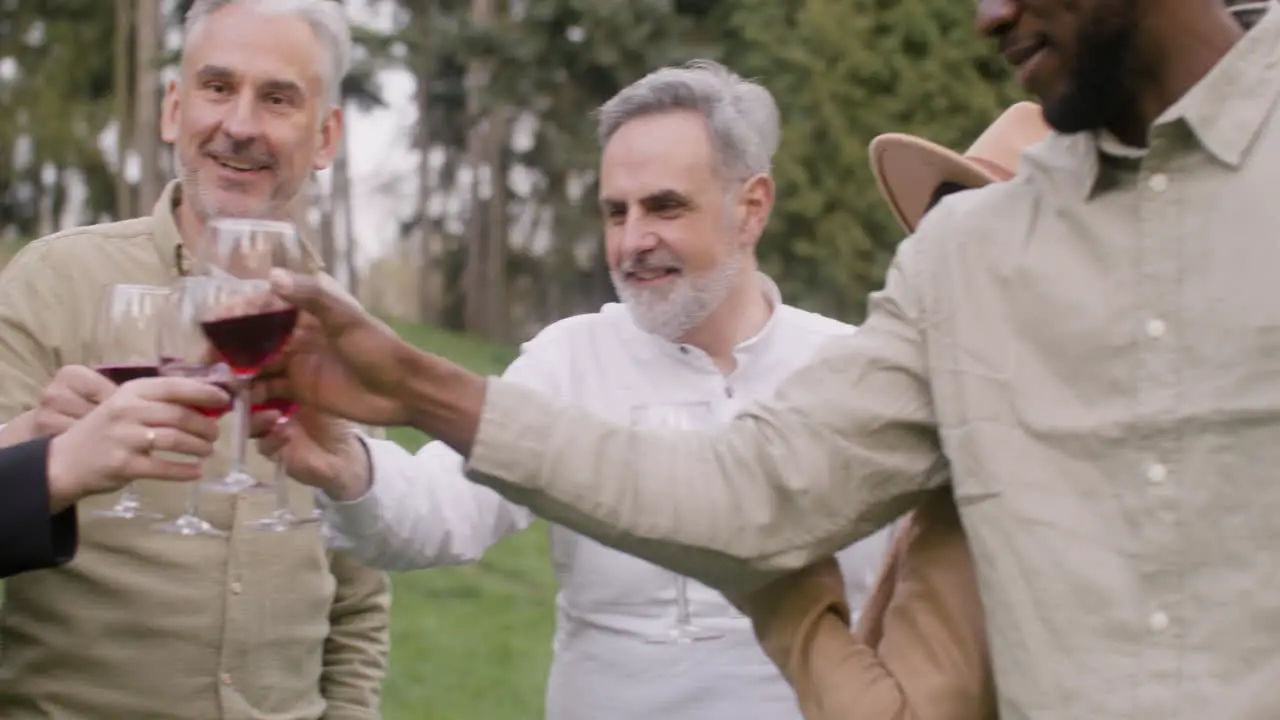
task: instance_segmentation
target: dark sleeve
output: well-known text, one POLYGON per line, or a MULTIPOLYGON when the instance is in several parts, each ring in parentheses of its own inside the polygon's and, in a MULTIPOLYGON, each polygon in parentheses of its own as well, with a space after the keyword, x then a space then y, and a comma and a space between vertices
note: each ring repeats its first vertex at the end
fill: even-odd
POLYGON ((69 561, 75 553, 78 540, 76 510, 73 506, 52 517, 50 513, 50 500, 46 469, 50 438, 42 438, 0 449, 0 578, 28 571, 56 566, 69 561))

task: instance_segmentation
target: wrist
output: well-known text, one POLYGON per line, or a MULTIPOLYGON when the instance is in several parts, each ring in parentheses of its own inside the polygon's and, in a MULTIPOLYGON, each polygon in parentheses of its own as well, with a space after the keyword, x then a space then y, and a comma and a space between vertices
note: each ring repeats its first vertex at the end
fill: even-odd
POLYGON ((72 460, 68 455, 69 450, 65 445, 65 436, 55 437, 49 442, 46 459, 46 477, 50 501, 51 515, 55 515, 75 504, 87 494, 72 460))
POLYGON ((352 431, 344 439, 337 455, 339 459, 336 470, 323 490, 330 499, 339 502, 349 502, 361 499, 369 490, 372 483, 372 474, 371 459, 365 444, 352 431))
POLYGON ((29 410, 12 419, 0 429, 0 447, 7 447, 35 438, 35 410, 29 410))
POLYGON ((413 349, 403 360, 405 383, 404 401, 410 425, 431 437, 442 441, 464 456, 468 456, 477 433, 483 409, 486 381, 484 377, 436 356, 413 349))

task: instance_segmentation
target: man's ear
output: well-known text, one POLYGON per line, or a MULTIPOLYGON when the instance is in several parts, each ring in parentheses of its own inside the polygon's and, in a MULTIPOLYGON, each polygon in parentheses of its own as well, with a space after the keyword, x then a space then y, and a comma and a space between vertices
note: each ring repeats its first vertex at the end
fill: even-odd
POLYGON ((753 246, 762 235, 771 213, 775 200, 775 185, 770 175, 762 173, 751 177, 743 186, 739 201, 740 220, 738 231, 753 246))
POLYGON ((176 80, 170 80, 166 88, 165 94, 162 102, 160 122, 161 139, 166 143, 171 144, 177 142, 180 111, 179 87, 176 80))
POLYGON ((327 114, 320 124, 318 131, 320 135, 319 147, 313 165, 313 171, 324 170, 330 166, 339 148, 344 130, 344 112, 340 106, 335 106, 327 114))

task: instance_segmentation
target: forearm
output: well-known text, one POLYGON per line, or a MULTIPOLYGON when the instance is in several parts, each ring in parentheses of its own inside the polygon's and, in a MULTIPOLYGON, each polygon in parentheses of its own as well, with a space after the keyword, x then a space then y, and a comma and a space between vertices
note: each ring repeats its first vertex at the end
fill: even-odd
POLYGON ((0 447, 9 447, 35 438, 35 411, 26 411, 0 426, 0 447))
POLYGON ((364 564, 388 570, 401 571, 474 562, 501 539, 528 526, 532 518, 526 509, 515 507, 489 489, 470 483, 462 474, 462 458, 441 443, 430 443, 414 456, 394 442, 365 439, 374 479, 367 494, 349 502, 320 501, 331 521, 336 540, 364 564))
POLYGON ((408 347, 400 363, 405 369, 401 377, 406 377, 405 402, 413 426, 427 435, 443 442, 465 457, 469 456, 475 441, 484 407, 486 394, 486 378, 442 358, 408 347))
POLYGON ((328 705, 324 718, 328 720, 377 720, 382 685, 386 675, 390 643, 389 632, 390 583, 385 573, 365 567, 343 553, 330 553, 331 570, 337 581, 334 602, 330 613, 331 631, 326 641, 322 689, 328 705))

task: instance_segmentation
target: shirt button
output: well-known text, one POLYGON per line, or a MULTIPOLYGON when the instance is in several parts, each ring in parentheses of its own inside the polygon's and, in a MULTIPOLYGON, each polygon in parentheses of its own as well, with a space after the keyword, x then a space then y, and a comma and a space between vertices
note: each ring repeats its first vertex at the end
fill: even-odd
POLYGON ((1162 483, 1167 479, 1168 471, 1165 465, 1154 463, 1147 468, 1147 477, 1150 482, 1154 484, 1158 484, 1162 483))
POLYGON ((220 676, 220 682, 224 685, 229 686, 233 684, 233 680, 231 675, 227 673, 222 673, 220 676))
POLYGON ((241 594, 243 589, 241 583, 237 582, 233 582, 230 586, 230 590, 232 594, 237 596, 241 594))
POLYGON ((1163 612, 1158 611, 1151 614, 1149 618, 1149 626, 1152 631, 1159 632, 1168 628, 1170 621, 1169 616, 1163 612))
POLYGON ((687 355, 690 351, 688 347, 684 345, 680 345, 679 347, 679 351, 683 354, 687 355))
POLYGON ((734 388, 730 385, 725 386, 725 393, 727 398, 733 398, 734 394, 734 388))
POLYGON ((1157 173, 1150 176, 1148 180, 1148 186, 1153 192, 1162 193, 1168 188, 1169 183, 1167 175, 1161 173, 1157 173))
POLYGON ((1146 334, 1151 338, 1158 339, 1164 336, 1167 329, 1166 324, 1163 320, 1156 318, 1152 318, 1147 321, 1145 325, 1146 334))

